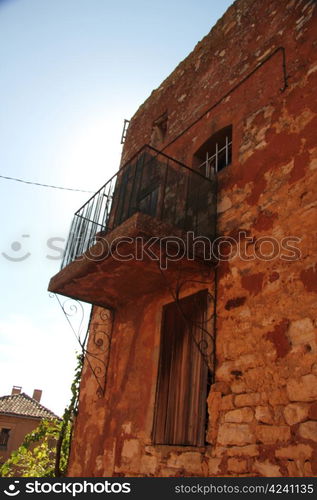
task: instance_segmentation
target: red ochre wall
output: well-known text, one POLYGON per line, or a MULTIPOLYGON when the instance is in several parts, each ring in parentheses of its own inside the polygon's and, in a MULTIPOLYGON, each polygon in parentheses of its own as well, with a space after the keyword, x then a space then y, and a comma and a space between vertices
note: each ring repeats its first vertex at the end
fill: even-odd
MULTIPOLYGON (((172 300, 167 289, 134 301, 116 310, 104 398, 97 397, 95 379, 86 363, 81 386, 79 412, 75 428, 69 472, 69 476, 183 476, 244 476, 317 476, 317 360, 316 348, 317 286, 316 253, 317 106, 316 91, 317 78, 316 1, 285 1, 237 0, 209 33, 140 108, 131 120, 123 153, 123 163, 146 143, 150 143, 153 123, 162 113, 168 112, 167 134, 159 149, 191 166, 194 153, 205 140, 218 130, 230 124, 233 128, 233 155, 231 165, 219 173, 218 216, 218 234, 235 237, 243 230, 245 237, 239 244, 248 253, 220 263, 218 270, 217 330, 215 381, 208 396, 209 418, 206 447, 153 446, 151 439, 158 365, 162 306, 172 300), (284 259, 292 253, 287 249, 268 260, 258 258, 259 247, 266 256, 271 250, 270 243, 260 245, 263 236, 274 238, 281 247, 283 238, 296 237, 298 252, 293 260, 284 259), (279 47, 285 48, 288 87, 284 91, 283 52, 279 47)), ((183 297, 202 287, 190 282, 182 291, 183 297)), ((99 308, 95 308, 93 321, 98 322, 99 308)), ((210 292, 214 288, 210 277, 210 292)))

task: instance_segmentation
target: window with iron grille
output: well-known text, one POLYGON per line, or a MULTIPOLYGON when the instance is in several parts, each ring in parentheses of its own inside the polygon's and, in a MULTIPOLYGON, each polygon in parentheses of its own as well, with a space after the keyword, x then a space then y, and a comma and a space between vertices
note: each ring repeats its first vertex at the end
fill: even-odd
POLYGON ((10 434, 10 429, 6 428, 2 428, 0 434, 0 448, 2 449, 6 449, 7 447, 8 442, 10 434))
POLYGON ((205 323, 207 312, 207 291, 203 291, 166 305, 163 310, 163 316, 161 338, 161 346, 153 434, 153 442, 157 444, 203 446, 205 442, 206 406, 208 369, 196 344, 204 340, 204 330, 201 326, 205 323))
POLYGON ((218 131, 214 134, 206 141, 205 141, 195 153, 193 163, 195 167, 199 169, 200 173, 210 178, 215 174, 223 169, 231 163, 232 159, 232 126, 230 125, 218 131))

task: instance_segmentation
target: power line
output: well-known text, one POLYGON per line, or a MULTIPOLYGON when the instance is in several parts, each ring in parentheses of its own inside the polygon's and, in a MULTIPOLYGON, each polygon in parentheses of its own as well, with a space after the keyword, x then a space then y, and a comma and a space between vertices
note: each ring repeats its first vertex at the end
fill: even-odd
POLYGON ((91 194, 95 192, 86 190, 71 188, 58 186, 46 184, 36 182, 28 181, 22 179, 6 176, 4 176, 0 174, 0 178, 13 181, 20 182, 26 184, 55 189, 71 191, 78 192, 89 193, 91 194))

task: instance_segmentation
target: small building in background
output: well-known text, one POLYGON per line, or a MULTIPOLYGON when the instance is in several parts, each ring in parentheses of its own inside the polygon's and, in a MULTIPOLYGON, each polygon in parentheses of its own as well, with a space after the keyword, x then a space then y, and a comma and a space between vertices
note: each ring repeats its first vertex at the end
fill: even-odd
POLYGON ((42 391, 37 389, 33 390, 33 397, 31 397, 21 391, 23 387, 17 386, 13 386, 11 394, 0 397, 0 466, 10 457, 11 453, 17 449, 22 443, 26 434, 31 433, 40 423, 44 419, 60 418, 40 403, 42 391))

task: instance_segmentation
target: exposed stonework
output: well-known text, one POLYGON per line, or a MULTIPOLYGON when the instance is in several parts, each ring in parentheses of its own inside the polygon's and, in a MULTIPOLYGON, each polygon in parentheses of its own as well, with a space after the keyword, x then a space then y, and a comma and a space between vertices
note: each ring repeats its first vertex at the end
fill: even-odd
POLYGON ((315 421, 306 421, 308 422, 301 423, 299 427, 299 434, 302 438, 316 442, 317 442, 317 422, 315 421))
POLYGON ((287 390, 290 401, 316 401, 317 397, 317 376, 312 374, 308 374, 303 376, 298 380, 294 379, 290 379, 287 385, 287 390))
POLYGON ((224 418, 225 422, 245 423, 250 422, 252 421, 254 417, 254 413, 252 409, 248 407, 244 408, 243 408, 230 411, 226 413, 224 418))
POLYGON ((219 426, 218 438, 218 442, 222 445, 238 445, 240 446, 255 442, 255 436, 250 425, 244 424, 240 424, 226 423, 219 426))
POLYGON ((274 422, 274 418, 272 414, 272 410, 269 407, 265 406, 257 406, 255 409, 255 416, 256 420, 262 423, 267 424, 273 424, 274 422))
POLYGON ((258 425, 255 430, 256 434, 257 441, 266 444, 275 444, 279 442, 289 442, 291 435, 290 431, 290 427, 286 426, 276 426, 258 425))
POLYGON ((308 417, 309 411, 309 407, 310 406, 301 404, 295 403, 287 405, 284 409, 284 416, 285 420, 288 425, 294 425, 307 419, 308 417))
POLYGON ((279 466, 277 465, 272 464, 269 460, 264 460, 266 461, 255 461, 254 466, 254 471, 265 477, 281 477, 282 475, 279 466))

